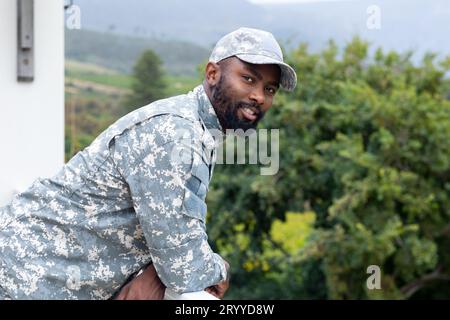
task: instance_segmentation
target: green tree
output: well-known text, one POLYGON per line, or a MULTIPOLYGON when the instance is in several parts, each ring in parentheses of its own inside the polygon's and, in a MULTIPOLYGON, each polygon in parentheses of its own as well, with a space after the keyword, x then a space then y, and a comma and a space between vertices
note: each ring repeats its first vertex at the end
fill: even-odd
POLYGON ((132 93, 126 98, 124 110, 128 112, 148 104, 154 101, 165 97, 166 84, 164 80, 164 73, 161 61, 157 54, 150 50, 146 50, 142 54, 135 65, 133 71, 132 93))
MULTIPOLYGON (((278 96, 274 106, 264 119, 263 128, 280 128, 280 170, 275 176, 260 176, 258 166, 217 165, 208 198, 208 207, 211 212, 209 231, 216 247, 223 249, 233 268, 232 297, 243 298, 253 293, 265 298, 294 297, 298 298, 373 299, 392 298, 397 299, 450 297, 450 179, 450 120, 449 83, 445 76, 450 69, 450 59, 436 61, 436 55, 426 54, 420 63, 412 63, 412 53, 383 52, 380 48, 370 58, 368 44, 356 37, 341 53, 333 41, 323 52, 312 54, 304 44, 289 55, 290 64, 294 66, 299 77, 299 86, 293 94, 278 96), (270 231, 277 219, 285 221, 287 211, 298 212, 312 211, 315 215, 315 228, 295 252, 286 248, 270 231), (381 290, 368 290, 366 268, 376 264, 382 269, 381 290), (275 250, 282 253, 277 259, 266 260, 273 272, 264 272, 264 262, 249 272, 245 267, 251 262, 259 261, 275 250), (252 290, 241 291, 247 284, 252 290), (293 280, 282 280, 283 275, 293 280), (283 293, 280 287, 290 291, 283 293)), ((295 244, 291 232, 283 232, 287 243, 295 244)))

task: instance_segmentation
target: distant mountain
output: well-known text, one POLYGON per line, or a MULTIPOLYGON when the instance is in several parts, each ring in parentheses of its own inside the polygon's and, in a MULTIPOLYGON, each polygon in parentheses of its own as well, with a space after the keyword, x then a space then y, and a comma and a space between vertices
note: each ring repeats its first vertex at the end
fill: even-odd
POLYGON ((103 32, 98 32, 86 30, 66 30, 65 54, 67 59, 91 63, 110 68, 126 73, 131 73, 133 66, 142 52, 147 49, 152 49, 158 54, 164 63, 164 67, 169 74, 178 75, 195 76, 197 71, 197 67, 209 57, 209 51, 198 45, 177 40, 163 40, 132 37, 103 32))
POLYGON ((167 40, 175 39, 192 42, 209 47, 226 31, 230 30, 242 25, 256 25, 265 14, 265 10, 261 7, 250 3, 244 0, 128 0, 76 0, 73 2, 81 8, 82 18, 82 27, 99 31, 111 31, 128 35, 142 37, 161 38, 167 40))
POLYGON ((87 0, 74 0, 74 4, 80 5, 82 16, 82 28, 100 31, 107 31, 134 36, 147 37, 168 40, 176 39, 195 43, 209 49, 222 35, 241 26, 264 28, 273 32, 286 47, 297 46, 300 41, 309 43, 312 49, 321 49, 331 37, 341 45, 357 33, 375 45, 397 50, 417 49, 421 52, 428 50, 450 53, 450 42, 448 38, 450 31, 450 0, 370 0, 274 5, 257 5, 244 0, 87 0), (381 30, 369 30, 366 25, 368 15, 366 11, 371 4, 377 4, 381 10, 381 30))

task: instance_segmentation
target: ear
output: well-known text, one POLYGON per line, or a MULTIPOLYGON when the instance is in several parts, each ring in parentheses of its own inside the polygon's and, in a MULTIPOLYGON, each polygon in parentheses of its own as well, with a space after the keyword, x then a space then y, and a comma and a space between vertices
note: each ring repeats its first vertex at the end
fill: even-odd
POLYGON ((208 62, 207 66, 206 64, 205 78, 208 83, 211 87, 216 85, 219 81, 221 74, 221 70, 220 66, 216 63, 212 62, 208 62))

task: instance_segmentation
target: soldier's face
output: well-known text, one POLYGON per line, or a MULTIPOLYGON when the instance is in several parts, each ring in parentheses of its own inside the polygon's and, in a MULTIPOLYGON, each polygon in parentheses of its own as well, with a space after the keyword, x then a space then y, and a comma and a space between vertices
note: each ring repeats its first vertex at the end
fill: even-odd
POLYGON ((272 105, 274 97, 279 87, 280 75, 280 68, 276 65, 264 65, 250 64, 242 61, 235 57, 231 57, 219 63, 221 70, 220 78, 218 82, 212 89, 212 102, 215 107, 219 120, 224 129, 254 129, 272 105))

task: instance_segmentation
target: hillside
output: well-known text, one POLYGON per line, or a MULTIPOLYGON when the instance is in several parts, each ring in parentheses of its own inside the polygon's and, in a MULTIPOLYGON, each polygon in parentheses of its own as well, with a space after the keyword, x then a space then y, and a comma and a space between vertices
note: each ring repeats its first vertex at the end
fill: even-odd
MULTIPOLYGON (((66 130, 66 160, 70 159, 75 153, 88 145, 103 130, 127 112, 128 107, 125 103, 125 96, 131 93, 132 76, 110 69, 93 64, 70 60, 66 60, 65 69, 65 118, 66 130)), ((164 79, 168 85, 165 93, 166 97, 187 93, 200 83, 198 78, 168 75, 164 79)))
POLYGON ((220 36, 240 26, 256 27, 270 30, 286 46, 297 46, 299 42, 306 42, 316 51, 322 49, 330 38, 335 39, 338 45, 343 47, 356 33, 375 45, 388 49, 404 51, 410 49, 417 49, 423 52, 427 50, 450 53, 450 43, 447 39, 450 31, 450 5, 448 0, 379 0, 375 2, 371 0, 348 0, 311 3, 258 5, 245 0, 154 0, 150 1, 134 0, 73 0, 82 9, 82 28, 95 30, 103 32, 108 31, 124 35, 170 40, 180 40, 194 43, 210 49, 220 36), (373 4, 379 5, 381 16, 381 30, 371 30, 367 28, 366 23, 368 16, 366 9, 373 4))
POLYGON ((225 31, 241 25, 257 25, 266 11, 262 7, 250 3, 244 0, 188 0, 153 0, 149 1, 135 0, 74 0, 74 4, 78 5, 82 12, 82 28, 100 31, 112 31, 123 34, 139 37, 145 37, 187 41, 196 43, 209 48, 225 31))
POLYGON ((66 59, 76 60, 82 62, 98 65, 125 73, 131 73, 133 65, 143 51, 147 49, 152 49, 158 54, 164 63, 164 67, 169 74, 174 75, 197 76, 197 67, 209 57, 209 50, 197 45, 177 40, 163 40, 144 38, 138 38, 105 32, 99 32, 82 29, 83 30, 66 30, 65 39, 65 51, 66 59))

